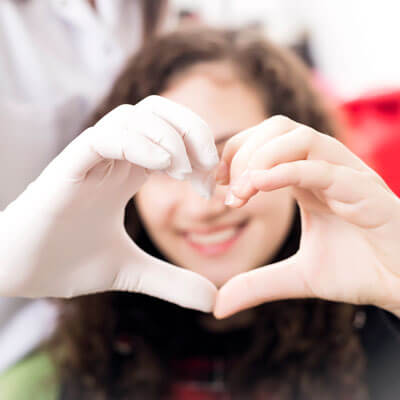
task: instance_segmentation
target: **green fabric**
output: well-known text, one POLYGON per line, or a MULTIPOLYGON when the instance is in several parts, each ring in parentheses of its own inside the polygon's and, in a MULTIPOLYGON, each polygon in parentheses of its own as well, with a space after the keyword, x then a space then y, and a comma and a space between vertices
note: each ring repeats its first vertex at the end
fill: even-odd
POLYGON ((57 382, 54 365, 46 352, 39 352, 23 360, 0 376, 0 399, 13 400, 57 400, 59 392, 59 386, 57 382))

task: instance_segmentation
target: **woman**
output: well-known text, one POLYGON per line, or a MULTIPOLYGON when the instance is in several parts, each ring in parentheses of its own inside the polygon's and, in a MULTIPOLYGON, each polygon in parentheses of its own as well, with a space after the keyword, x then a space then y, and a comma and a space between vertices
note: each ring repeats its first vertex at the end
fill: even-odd
MULTIPOLYGON (((342 252, 343 242, 353 244, 357 234, 343 228, 340 223, 325 207, 317 185, 336 188, 325 183, 326 169, 319 177, 310 169, 298 183, 294 169, 289 176, 267 180, 260 163, 282 155, 279 150, 288 148, 285 142, 267 157, 255 158, 266 153, 276 139, 296 138, 311 134, 326 143, 324 158, 343 156, 358 166, 362 163, 339 143, 298 123, 306 124, 321 132, 333 134, 334 127, 300 64, 288 54, 263 41, 232 32, 200 31, 173 34, 155 41, 130 61, 111 92, 94 117, 98 124, 80 140, 89 140, 92 131, 101 138, 93 149, 107 160, 112 153, 132 161, 134 148, 122 147, 129 140, 124 122, 134 113, 138 121, 147 121, 151 112, 159 119, 151 121, 152 126, 175 129, 182 134, 193 169, 187 165, 178 165, 179 158, 166 159, 163 167, 146 164, 147 179, 127 181, 130 193, 140 190, 126 208, 125 223, 128 234, 146 253, 201 275, 219 287, 225 285, 218 296, 215 314, 225 316, 258 303, 281 298, 312 297, 311 289, 321 298, 361 303, 367 299, 360 296, 369 281, 360 289, 343 285, 341 264, 333 270, 340 276, 328 275, 332 260, 345 261, 352 254, 342 252), (196 182, 205 185, 209 176, 204 165, 195 164, 196 156, 190 147, 195 136, 192 129, 182 129, 169 100, 188 107, 206 121, 222 154, 218 177, 223 184, 231 181, 230 187, 218 185, 210 201, 200 197, 187 182, 175 179, 197 172, 196 182), (314 273, 309 278, 287 268, 298 254, 314 255, 329 268, 316 269, 314 257, 309 258, 314 273), (102 135, 113 130, 117 146, 109 150, 102 135), (319 223, 330 236, 310 237, 315 231, 314 221, 319 223), (314 286, 304 285, 325 271, 326 279, 314 280, 314 286), (337 253, 319 254, 325 249, 331 250, 327 243, 338 249, 337 253), (143 98, 157 93, 168 100, 153 98, 140 102, 143 98), (138 104, 135 108, 124 106, 111 111, 122 104, 138 104), (282 117, 265 119, 276 114, 283 114, 292 119, 282 117), (170 176, 151 171, 166 170, 170 176), (312 214, 303 205, 314 206, 312 214), (259 170, 251 174, 245 168, 259 170), (271 279, 271 287, 263 275, 271 279)), ((61 317, 57 333, 50 349, 51 359, 42 351, 3 378, 9 398, 23 398, 25 392, 30 396, 45 382, 52 382, 41 392, 50 399, 158 399, 163 398, 248 399, 388 399, 397 397, 396 379, 398 342, 383 352, 374 345, 397 340, 388 330, 395 328, 373 311, 368 311, 366 324, 353 305, 308 299, 267 303, 220 321, 211 316, 138 294, 112 292, 81 297, 61 303, 61 317), (28 375, 34 383, 24 387, 28 375)), ((96 236, 105 235, 104 248, 94 247, 99 255, 116 245, 114 240, 96 219, 108 218, 106 204, 119 200, 116 186, 113 192, 97 192, 94 202, 90 190, 80 197, 78 203, 87 203, 86 214, 81 214, 83 231, 96 236), (89 214, 92 207, 97 207, 97 214, 89 214)), ((77 182, 90 178, 101 191, 110 175, 121 182, 128 172, 122 164, 106 162, 94 172, 85 164, 86 169, 74 166, 71 152, 52 165, 38 184, 39 188, 56 171, 69 159, 72 171, 88 171, 88 176, 73 175, 77 182)), ((103 270, 77 278, 65 269, 69 296, 98 290, 107 278, 103 270)), ((154 295, 160 294, 145 275, 133 282, 125 272, 117 275, 111 288, 144 291, 154 295)), ((357 276, 358 263, 354 261, 355 271, 346 272, 346 278, 364 284, 364 277, 357 276)), ((57 210, 64 227, 78 215, 57 210)), ((361 259, 370 253, 360 240, 356 250, 361 259)), ((153 143, 165 148, 170 143, 165 138, 152 136, 153 143)), ((355 181, 346 193, 352 195, 364 186, 355 181)), ((374 183, 389 193, 380 178, 374 175, 374 183)), ((336 212, 343 215, 347 209, 338 200, 336 212)), ((182 107, 181 120, 190 120, 191 116, 182 107)), ((94 246, 93 237, 86 237, 85 248, 94 246)), ((206 298, 197 291, 193 285, 192 298, 206 298)), ((374 273, 365 264, 365 276, 374 278, 374 273)), ((375 296, 375 304, 384 308, 384 301, 375 296)), ((52 204, 45 199, 44 205, 36 206, 40 210, 52 204)), ((62 199, 65 209, 73 197, 62 199)), ((389 196, 387 202, 395 207, 398 203, 389 196)), ((291 147, 304 150, 304 142, 291 147)), ((166 277, 165 284, 171 292, 173 288, 166 277)), ((340 217, 358 218, 358 213, 340 217)), ((387 280, 377 281, 383 289, 387 280)), ((183 286, 178 286, 175 291, 183 293, 183 286)), ((185 301, 190 301, 189 293, 184 293, 185 301)))

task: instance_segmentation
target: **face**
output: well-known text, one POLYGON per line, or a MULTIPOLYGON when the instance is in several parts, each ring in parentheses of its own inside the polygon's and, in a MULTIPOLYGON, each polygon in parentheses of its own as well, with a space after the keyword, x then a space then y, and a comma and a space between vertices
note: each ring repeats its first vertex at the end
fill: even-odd
MULTIPOLYGON (((152 240, 170 262, 198 273, 209 279, 218 287, 237 274, 244 272, 268 263, 283 242, 289 231, 294 211, 294 201, 287 188, 268 193, 258 193, 241 209, 232 209, 224 204, 227 187, 217 186, 214 196, 209 200, 200 197, 188 182, 177 181, 163 174, 151 175, 134 199, 138 212, 152 240)), ((239 132, 261 122, 267 117, 264 106, 256 90, 238 78, 237 74, 228 63, 202 63, 171 81, 169 86, 161 95, 190 108, 207 122, 214 134, 217 147, 221 152, 227 139, 239 132)))

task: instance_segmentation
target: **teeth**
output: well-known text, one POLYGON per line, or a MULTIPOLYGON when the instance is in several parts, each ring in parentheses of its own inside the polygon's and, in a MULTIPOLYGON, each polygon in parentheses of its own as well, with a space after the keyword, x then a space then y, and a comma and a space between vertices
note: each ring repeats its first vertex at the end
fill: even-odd
POLYGON ((226 241, 234 237, 238 229, 237 227, 232 228, 217 232, 208 234, 202 234, 192 233, 188 234, 188 239, 193 242, 199 244, 203 245, 221 243, 226 241))

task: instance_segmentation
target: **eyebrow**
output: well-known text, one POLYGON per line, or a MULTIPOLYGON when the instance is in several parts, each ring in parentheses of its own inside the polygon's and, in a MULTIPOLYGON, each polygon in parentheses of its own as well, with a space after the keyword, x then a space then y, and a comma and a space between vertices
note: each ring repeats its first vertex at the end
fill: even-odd
POLYGON ((222 143, 226 141, 237 132, 227 132, 223 134, 222 137, 215 141, 216 146, 217 145, 222 143))

